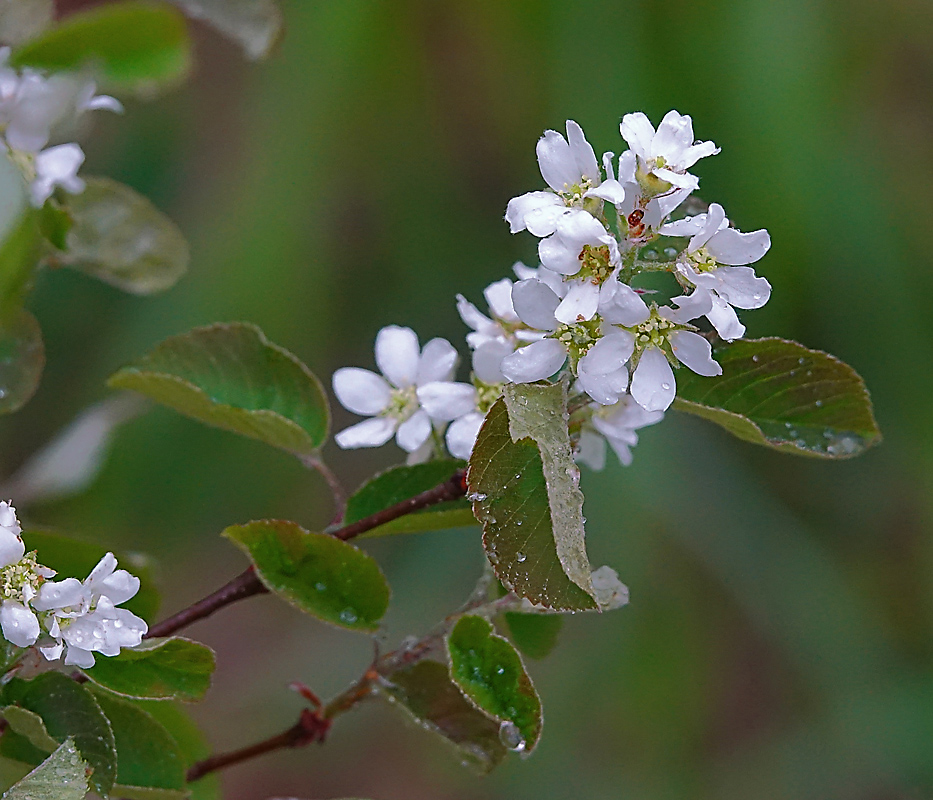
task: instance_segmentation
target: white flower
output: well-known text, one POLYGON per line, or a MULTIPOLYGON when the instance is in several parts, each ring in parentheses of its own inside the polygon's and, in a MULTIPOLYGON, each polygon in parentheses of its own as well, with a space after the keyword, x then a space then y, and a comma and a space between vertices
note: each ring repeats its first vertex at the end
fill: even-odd
POLYGON ((58 185, 71 194, 82 193, 86 183, 76 175, 85 157, 79 145, 70 143, 49 148, 37 154, 34 163, 36 175, 30 186, 31 201, 36 208, 41 207, 54 191, 58 185))
POLYGON ((627 150, 619 157, 619 180, 625 187, 625 202, 617 208, 625 220, 628 227, 627 235, 629 240, 637 241, 649 238, 651 231, 656 231, 664 221, 691 193, 691 189, 671 187, 665 190, 663 186, 650 187, 647 191, 638 178, 638 158, 634 150, 627 150))
POLYGON ((558 220, 571 210, 599 204, 600 199, 619 205, 623 201, 625 194, 622 186, 611 173, 611 152, 602 158, 607 165, 607 180, 603 181, 595 154, 579 125, 572 120, 567 120, 567 139, 555 131, 545 131, 536 148, 541 174, 552 192, 529 192, 511 200, 504 215, 513 234, 527 229, 536 236, 548 236, 556 230, 558 220))
POLYGON ((432 420, 449 421, 469 412, 475 406, 475 390, 471 385, 451 382, 458 360, 457 353, 449 342, 440 338, 431 339, 421 351, 416 334, 410 329, 397 326, 387 326, 378 332, 375 347, 375 358, 382 375, 360 368, 341 368, 333 374, 333 388, 341 404, 352 412, 372 418, 341 431, 335 438, 338 445, 345 449, 380 446, 395 435, 398 446, 410 453, 417 451, 431 436, 432 420))
POLYGON ((606 406, 594 405, 590 406, 591 416, 585 422, 581 430, 579 442, 575 450, 575 459, 595 470, 601 470, 605 465, 607 441, 623 465, 628 466, 632 461, 631 447, 635 446, 639 440, 636 430, 659 422, 665 415, 660 411, 645 411, 630 395, 625 394, 615 404, 606 406))
POLYGON ((664 182, 681 189, 694 190, 699 186, 698 179, 686 171, 701 158, 721 152, 712 141, 695 142, 691 117, 672 110, 666 114, 656 131, 647 116, 641 112, 625 115, 620 126, 621 134, 639 159, 639 167, 647 175, 652 175, 664 182))
POLYGON ((485 418, 485 413, 478 410, 474 410, 458 418, 451 423, 446 432, 445 439, 448 451, 455 458, 465 460, 469 459, 481 426, 485 418))
POLYGON ((670 236, 691 236, 688 246, 677 263, 677 271, 686 282, 696 287, 696 291, 709 293, 712 309, 706 316, 723 339, 732 340, 743 337, 745 330, 732 307, 754 309, 762 307, 770 299, 771 287, 766 279, 756 276, 753 269, 747 265, 759 261, 770 248, 770 236, 764 229, 744 234, 730 227, 722 206, 714 203, 708 212, 661 226, 660 233, 670 236))

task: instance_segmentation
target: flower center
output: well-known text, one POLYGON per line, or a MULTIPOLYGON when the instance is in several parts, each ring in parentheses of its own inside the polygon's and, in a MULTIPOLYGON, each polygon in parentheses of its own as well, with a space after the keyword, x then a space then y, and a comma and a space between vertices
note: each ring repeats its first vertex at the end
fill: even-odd
POLYGON ((502 394, 502 384, 488 384, 482 381, 474 375, 472 381, 477 393, 477 410, 485 415, 502 394))
POLYGON ((419 407, 419 403, 416 392, 416 387, 414 385, 407 387, 393 390, 391 394, 389 404, 382 414, 398 421, 403 422, 413 415, 419 407))
POLYGON ((571 207, 582 205, 584 201, 583 195, 593 186, 593 182, 590 178, 583 177, 581 181, 572 185, 564 184, 564 189, 557 194, 563 199, 566 206, 571 207))
POLYGON ((36 552, 29 552, 19 562, 7 566, 0 570, 0 595, 5 600, 13 600, 23 603, 27 602, 35 596, 45 579, 39 572, 39 565, 36 560, 36 552))
POLYGON ((705 247, 687 254, 691 265, 698 272, 709 272, 719 267, 719 265, 714 257, 708 251, 705 247))
POLYGON ((600 337, 600 321, 597 317, 591 320, 561 325, 552 335, 567 348, 569 358, 574 371, 579 361, 600 337))
POLYGON ((634 333, 636 346, 640 350, 653 345, 663 350, 669 336, 678 326, 674 323, 665 319, 658 314, 657 309, 653 308, 649 319, 639 325, 629 329, 634 333))
POLYGON ((570 277, 574 279, 587 279, 598 286, 611 276, 614 268, 610 261, 610 251, 608 245, 595 246, 584 245, 579 256, 581 267, 579 271, 570 277))

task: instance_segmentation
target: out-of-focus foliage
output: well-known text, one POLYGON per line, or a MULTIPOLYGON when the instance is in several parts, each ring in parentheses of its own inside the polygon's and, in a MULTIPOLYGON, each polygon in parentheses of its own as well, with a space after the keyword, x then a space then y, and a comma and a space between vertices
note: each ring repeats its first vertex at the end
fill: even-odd
MULTIPOLYGON (((642 434, 632 467, 584 477, 588 543, 594 563, 611 562, 632 590, 632 605, 614 614, 568 618, 554 654, 529 669, 548 705, 548 726, 533 758, 513 761, 480 782, 388 715, 365 708, 340 720, 325 746, 240 768, 227 779, 227 797, 307 796, 307 770, 315 769, 315 796, 536 798, 558 796, 742 798, 909 797, 930 792, 933 691, 933 552, 927 487, 933 472, 927 355, 933 345, 928 283, 933 171, 933 11, 917 3, 741 2, 457 2, 283 2, 287 31, 277 58, 248 72, 237 50, 205 32, 200 71, 188 89, 101 127, 88 166, 133 185, 177 221, 193 242, 192 273, 166 296, 141 301, 64 271, 41 276, 29 307, 41 321, 49 346, 49 374, 29 407, 0 422, 2 468, 9 471, 88 403, 103 398, 105 377, 166 337, 218 319, 249 319, 321 374, 365 359, 375 330, 392 322, 456 340, 464 332, 452 312, 456 290, 474 298, 516 258, 535 259, 532 241, 510 237, 500 218, 508 198, 539 183, 532 146, 542 130, 577 118, 599 150, 620 148, 615 123, 622 113, 644 107, 655 121, 671 107, 693 115, 698 135, 723 146, 723 156, 702 165, 700 194, 722 199, 740 229, 768 227, 775 246, 760 266, 775 288, 771 304, 748 319, 750 336, 778 334, 836 354, 858 369, 871 387, 885 443, 860 459, 836 464, 802 461, 736 441, 706 423, 676 414, 642 434)), ((282 454, 160 411, 122 428, 100 481, 83 497, 33 508, 32 521, 75 528, 106 545, 175 553, 162 574, 169 612, 195 599, 243 566, 215 537, 227 525, 272 515, 293 516, 313 530, 328 521, 329 509, 321 483, 282 454)), ((216 749, 240 746, 244 717, 257 738, 291 724, 295 701, 273 689, 299 677, 323 694, 339 690, 372 657, 367 644, 256 599, 256 607, 229 609, 196 632, 219 651, 218 694, 234 700, 198 709, 216 749), (270 661, 262 652, 287 636, 295 643, 294 659, 270 661)), ((385 563, 397 606, 388 619, 390 637, 424 629, 466 594, 482 560, 476 535, 458 531, 439 537, 394 537, 365 544, 385 563)), ((336 453, 330 460, 351 486, 360 484, 380 456, 336 453)))

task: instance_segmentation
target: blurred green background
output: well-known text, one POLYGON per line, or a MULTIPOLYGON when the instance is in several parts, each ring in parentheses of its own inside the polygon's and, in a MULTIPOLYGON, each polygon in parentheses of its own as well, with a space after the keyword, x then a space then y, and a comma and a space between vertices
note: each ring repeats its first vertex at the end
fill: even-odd
MULTIPOLYGON (((371 340, 382 325, 397 323, 463 343, 454 293, 474 299, 518 258, 533 262, 536 239, 510 235, 501 215, 510 196, 541 187, 533 146, 543 130, 577 119, 598 151, 623 149, 617 126, 622 113, 642 109, 657 122, 670 107, 693 116, 697 135, 721 145, 722 155, 698 164, 703 199, 720 201, 741 229, 769 228, 774 245, 760 267, 775 289, 767 308, 743 316, 751 335, 782 335, 837 354, 861 372, 872 391, 885 443, 857 460, 830 464, 767 452, 679 414, 644 432, 632 467, 584 474, 592 562, 612 564, 631 589, 631 606, 604 617, 569 618, 556 654, 530 667, 547 710, 544 737, 533 758, 513 759, 488 778, 473 777, 437 742, 375 703, 339 720, 325 746, 280 753, 231 770, 224 777, 227 798, 360 796, 386 800, 593 798, 848 798, 866 800, 933 796, 933 530, 928 493, 933 474, 931 256, 933 165, 933 4, 922 2, 783 0, 633 2, 292 0, 283 4, 288 31, 277 54, 261 65, 247 64, 233 46, 199 28, 197 73, 186 87, 148 104, 131 103, 124 118, 101 118, 88 143, 88 173, 106 174, 142 190, 177 221, 193 243, 192 274, 171 292, 154 299, 134 299, 74 273, 44 274, 30 303, 46 334, 50 362, 40 392, 23 412, 0 421, 0 470, 7 474, 87 404, 107 396, 106 376, 168 335, 218 320, 251 320, 326 378, 339 365, 371 366, 371 340)), ((81 497, 29 509, 29 520, 158 557, 166 614, 218 587, 244 567, 242 556, 217 536, 225 526, 254 518, 285 517, 319 528, 332 513, 322 481, 274 450, 157 409, 122 428, 101 479, 81 497)), ((215 688, 195 713, 218 750, 239 746, 292 725, 301 703, 286 684, 298 678, 323 695, 339 691, 369 663, 370 641, 324 628, 268 597, 225 610, 191 630, 220 653, 215 688)), ((482 554, 474 531, 365 543, 384 566, 395 591, 386 644, 423 631, 462 600, 480 570, 482 554)), ((398 451, 340 453, 328 457, 350 487, 399 457, 398 451)))

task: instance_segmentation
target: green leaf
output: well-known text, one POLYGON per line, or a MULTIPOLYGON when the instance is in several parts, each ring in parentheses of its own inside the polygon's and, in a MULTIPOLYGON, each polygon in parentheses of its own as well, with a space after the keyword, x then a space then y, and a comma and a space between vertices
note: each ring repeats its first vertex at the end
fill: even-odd
POLYGON ((31 67, 52 71, 76 71, 89 66, 94 68, 104 88, 116 90, 122 89, 150 93, 158 87, 179 82, 189 72, 191 64, 191 45, 183 16, 167 5, 135 0, 108 4, 73 14, 37 38, 26 43, 13 53, 11 64, 16 67, 31 67))
POLYGON ((12 413, 23 407, 34 394, 38 387, 45 364, 45 349, 39 324, 29 312, 22 310, 5 323, 0 323, 0 414, 12 413))
POLYGON ((188 245, 178 227, 146 198, 127 186, 105 178, 88 178, 85 192, 68 197, 64 204, 72 224, 65 238, 65 252, 58 257, 58 261, 132 294, 145 295, 163 291, 172 287, 187 271, 189 260, 188 245))
POLYGON ((0 43, 7 45, 16 45, 33 37, 42 32, 52 21, 54 14, 54 0, 0 0, 0 43))
POLYGON ((128 697, 140 699, 176 699, 188 701, 200 700, 209 688, 215 665, 214 651, 204 645, 182 638, 146 639, 139 647, 123 650, 115 657, 97 659, 94 667, 83 671, 93 682, 110 691, 128 697))
POLYGON ((243 323, 230 323, 201 328, 166 340, 145 357, 119 371, 110 378, 109 385, 115 388, 132 389, 197 420, 256 439, 299 455, 312 455, 326 440, 329 428, 329 407, 321 383, 302 362, 286 350, 269 342, 257 327, 243 323))
MULTIPOLYGON (((454 460, 437 460, 415 465, 394 467, 374 477, 358 489, 348 500, 344 524, 351 524, 437 486, 450 478, 456 471, 464 466, 463 462, 454 460)), ((404 516, 366 532, 361 536, 368 537, 440 530, 477 524, 469 502, 466 498, 436 505, 404 516)))
POLYGON ((563 624, 563 616, 554 614, 506 612, 503 616, 511 638, 518 649, 527 657, 537 660, 543 659, 552 652, 557 643, 559 634, 563 624))
POLYGON ((517 738, 511 742, 511 749, 531 752, 539 741, 543 719, 540 700, 516 650, 506 639, 495 634, 491 623, 480 616, 466 615, 457 622, 446 641, 451 664, 451 677, 469 699, 480 709, 507 726, 499 732, 506 740, 517 733, 517 738), (511 733, 507 730, 509 722, 513 727, 511 733))
POLYGON ((508 751, 499 738, 500 723, 475 708, 452 681, 447 667, 435 661, 424 660, 402 670, 392 673, 380 688, 383 695, 392 703, 412 717, 423 728, 438 735, 455 747, 462 758, 481 772, 488 772, 501 762, 508 751))
POLYGON ((15 785, 2 795, 3 800, 83 800, 88 791, 88 766, 82 758, 73 740, 68 737, 52 755, 15 785))
POLYGON ((724 370, 722 376, 713 378, 702 377, 688 370, 678 371, 675 408, 715 422, 740 439, 786 452, 822 458, 848 458, 859 454, 881 440, 868 392, 862 379, 852 368, 831 355, 806 348, 798 343, 777 338, 765 338, 718 345, 713 354, 724 370))
POLYGON ((377 563, 369 556, 348 543, 324 534, 306 531, 294 522, 266 520, 228 528, 222 534, 236 544, 252 559, 259 577, 267 588, 298 608, 326 622, 354 630, 375 631, 388 606, 389 588, 377 563))
POLYGON ((113 789, 113 795, 130 800, 172 800, 185 797, 185 759, 177 743, 163 726, 142 709, 130 702, 103 691, 95 691, 94 695, 110 722, 117 747, 117 779, 113 789))
POLYGON ((41 716, 19 706, 12 705, 5 707, 2 711, 2 715, 7 722, 10 729, 19 735, 24 737, 36 748, 45 752, 50 753, 59 747, 59 742, 49 734, 41 716))
MULTIPOLYGON (((55 570, 61 575, 85 578, 108 551, 100 546, 44 531, 24 531, 22 537, 28 551, 37 550, 38 562, 55 570)), ((122 605, 148 622, 153 620, 159 608, 159 598, 146 557, 137 554, 116 552, 116 556, 121 567, 126 569, 140 579, 140 589, 134 597, 122 605)))
POLYGON ((507 385, 502 398, 489 411, 474 446, 467 477, 475 516, 482 523, 484 548, 496 574, 507 588, 539 605, 559 610, 580 610, 596 608, 585 548, 582 509, 583 497, 578 487, 579 471, 574 463, 565 418, 567 389, 562 385, 507 385))
POLYGON ((268 55, 280 37, 282 30, 282 16, 275 0, 170 0, 196 19, 205 21, 221 33, 239 43, 250 59, 261 59, 268 55))
POLYGON ((46 672, 29 681, 14 678, 3 688, 3 703, 18 705, 40 716, 50 736, 60 742, 73 738, 83 757, 93 768, 92 783, 96 791, 106 797, 113 784, 117 766, 117 755, 114 742, 114 735, 107 718, 89 691, 62 673, 46 672))
POLYGON ((0 322, 8 321, 16 317, 20 310, 39 260, 41 239, 37 213, 30 203, 25 182, 20 168, 4 153, 0 158, 0 322))
MULTIPOLYGON (((198 761, 211 755, 212 751, 206 740, 185 709, 178 704, 170 701, 136 701, 136 705, 146 711, 166 729, 178 745, 185 759, 185 771, 198 761)), ((191 800, 222 800, 219 774, 209 774, 192 784, 189 788, 191 800)))

